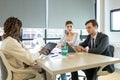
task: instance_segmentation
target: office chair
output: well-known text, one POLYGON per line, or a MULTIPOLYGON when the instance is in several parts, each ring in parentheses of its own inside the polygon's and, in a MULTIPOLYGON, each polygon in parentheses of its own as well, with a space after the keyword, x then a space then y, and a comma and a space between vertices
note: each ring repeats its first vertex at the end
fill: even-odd
POLYGON ((109 45, 109 49, 112 55, 111 57, 114 57, 114 46, 113 45, 109 45))
POLYGON ((83 75, 78 75, 78 77, 82 77, 84 79, 82 80, 87 80, 87 77, 83 75))
POLYGON ((0 56, 0 64, 1 74, 1 78, 0 79, 2 80, 6 80, 6 76, 9 75, 7 73, 7 69, 6 69, 4 64, 0 56))
MULTIPOLYGON (((78 75, 78 77, 84 78, 82 79, 85 80, 87 79, 86 76, 82 75, 78 75)), ((66 75, 68 79, 69 80, 71 80, 71 75, 66 75)), ((60 76, 56 79, 61 80, 61 76, 60 76)))
MULTIPOLYGON (((97 74, 98 76, 102 76, 110 74, 110 72, 106 71, 102 71, 104 68, 105 67, 107 66, 103 66, 102 68, 98 70, 97 74)), ((109 45, 109 51, 111 52, 111 56, 109 57, 114 57, 114 46, 113 45, 109 45)))
POLYGON ((23 73, 21 72, 26 73, 32 73, 36 75, 37 76, 33 79, 28 79, 31 80, 41 80, 39 78, 41 77, 39 76, 43 77, 37 72, 39 71, 35 71, 28 69, 22 70, 16 69, 10 65, 5 56, 3 52, 1 51, 0 50, 0 55, 2 63, 4 64, 4 68, 6 68, 7 74, 8 75, 4 74, 1 75, 6 75, 6 78, 6 79, 5 78, 5 76, 3 80, 13 80, 12 79, 13 75, 12 74, 13 72, 18 73, 23 73))

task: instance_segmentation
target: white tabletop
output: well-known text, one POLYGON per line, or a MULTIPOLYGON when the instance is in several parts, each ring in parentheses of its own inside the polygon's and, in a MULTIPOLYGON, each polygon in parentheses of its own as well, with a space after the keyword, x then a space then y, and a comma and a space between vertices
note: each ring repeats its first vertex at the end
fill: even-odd
POLYGON ((47 57, 43 59, 38 60, 39 64, 41 67, 52 75, 55 75, 63 73, 75 71, 87 69, 96 67, 103 66, 110 64, 120 63, 120 59, 116 58, 109 57, 100 55, 92 54, 88 53, 84 53, 80 52, 82 53, 72 53, 71 55, 63 57, 64 56, 58 56, 51 58, 52 57, 47 57))

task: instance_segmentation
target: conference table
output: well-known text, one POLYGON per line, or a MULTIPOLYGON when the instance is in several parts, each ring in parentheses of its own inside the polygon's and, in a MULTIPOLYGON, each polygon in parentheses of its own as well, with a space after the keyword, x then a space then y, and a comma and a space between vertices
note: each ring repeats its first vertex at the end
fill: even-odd
POLYGON ((50 77, 47 76, 47 80, 56 80, 56 75, 59 74, 70 72, 81 70, 82 70, 98 67, 102 67, 106 66, 110 64, 120 63, 120 59, 119 58, 115 58, 101 55, 94 54, 82 52, 78 52, 80 53, 69 53, 69 55, 68 56, 56 55, 47 56, 38 60, 38 64, 47 72, 52 76, 50 77))

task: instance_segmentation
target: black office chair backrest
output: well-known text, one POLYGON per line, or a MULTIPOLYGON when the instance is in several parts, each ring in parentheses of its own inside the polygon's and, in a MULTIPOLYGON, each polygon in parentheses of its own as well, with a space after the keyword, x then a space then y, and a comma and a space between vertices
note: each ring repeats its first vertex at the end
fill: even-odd
MULTIPOLYGON (((109 65, 102 69, 102 71, 107 71, 110 73, 113 73, 115 70, 114 64, 110 64, 112 65, 109 65)), ((108 56, 113 57, 114 57, 114 46, 113 45, 109 45, 109 52, 112 54, 108 56)), ((101 72, 100 71, 100 73, 101 73, 101 72)), ((105 72, 103 72, 103 73, 104 73, 105 72)))
POLYGON ((111 57, 114 57, 114 46, 113 45, 109 45, 109 49, 112 55, 111 57))

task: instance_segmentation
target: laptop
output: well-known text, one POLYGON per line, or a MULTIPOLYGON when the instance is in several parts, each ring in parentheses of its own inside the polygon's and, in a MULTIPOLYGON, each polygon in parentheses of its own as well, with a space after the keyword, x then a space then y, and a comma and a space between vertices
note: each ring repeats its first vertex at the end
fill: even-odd
POLYGON ((47 49, 46 50, 43 54, 45 55, 49 55, 52 50, 56 47, 57 43, 49 42, 43 47, 47 49))
POLYGON ((68 52, 76 52, 73 47, 68 44, 70 43, 66 43, 66 46, 68 46, 68 52))

